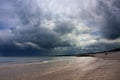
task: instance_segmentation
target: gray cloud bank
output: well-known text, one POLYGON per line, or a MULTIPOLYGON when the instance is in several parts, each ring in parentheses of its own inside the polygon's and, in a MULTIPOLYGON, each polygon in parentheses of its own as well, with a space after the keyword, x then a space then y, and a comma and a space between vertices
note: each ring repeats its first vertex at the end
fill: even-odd
POLYGON ((103 16, 105 21, 103 27, 102 28, 103 36, 106 38, 111 39, 115 39, 120 38, 120 1, 118 0, 109 0, 103 1, 105 0, 100 0, 99 3, 98 9, 99 9, 98 13, 103 16))
POLYGON ((93 1, 87 0, 35 0, 10 0, 12 1, 6 0, 1 0, 0 3, 0 52, 4 55, 35 55, 43 55, 60 54, 64 54, 81 53, 98 51, 119 47, 120 41, 120 5, 120 1, 116 0, 91 0, 93 1))

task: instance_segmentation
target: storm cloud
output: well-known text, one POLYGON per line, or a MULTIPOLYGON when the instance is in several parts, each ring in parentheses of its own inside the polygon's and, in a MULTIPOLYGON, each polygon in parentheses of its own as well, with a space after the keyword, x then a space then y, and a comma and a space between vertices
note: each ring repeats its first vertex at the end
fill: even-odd
POLYGON ((28 52, 28 56, 30 52, 31 55, 37 54, 35 55, 60 54, 80 53, 99 51, 104 50, 101 48, 108 49, 108 45, 113 45, 118 47, 120 46, 115 44, 119 42, 120 32, 120 14, 119 16, 120 10, 119 1, 115 0, 93 0, 91 1, 87 0, 81 1, 83 0, 21 0, 10 0, 12 1, 6 0, 1 0, 0 3, 0 51, 2 54, 9 53, 9 55, 13 53, 15 55, 19 54, 23 55, 28 52))
POLYGON ((103 25, 101 28, 101 32, 103 32, 103 36, 108 39, 115 39, 120 38, 120 1, 118 0, 109 0, 103 1, 105 0, 101 0, 97 3, 99 4, 98 8, 97 12, 98 10, 99 15, 103 16, 104 20, 103 25))

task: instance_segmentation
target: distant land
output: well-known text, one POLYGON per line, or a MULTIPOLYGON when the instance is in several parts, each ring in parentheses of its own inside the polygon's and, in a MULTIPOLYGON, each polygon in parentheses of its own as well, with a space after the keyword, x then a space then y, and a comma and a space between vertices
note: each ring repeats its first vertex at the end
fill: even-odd
POLYGON ((56 57, 65 56, 72 56, 81 57, 85 57, 89 56, 94 57, 94 54, 100 54, 101 53, 102 54, 106 52, 113 52, 120 51, 120 48, 117 48, 109 50, 99 52, 95 52, 85 53, 71 54, 61 55, 51 55, 56 57))

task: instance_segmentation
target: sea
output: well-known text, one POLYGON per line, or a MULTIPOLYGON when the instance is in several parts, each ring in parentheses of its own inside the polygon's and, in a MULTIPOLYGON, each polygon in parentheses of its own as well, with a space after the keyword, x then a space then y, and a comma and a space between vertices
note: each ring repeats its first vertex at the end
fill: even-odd
POLYGON ((72 59, 72 56, 71 58, 69 57, 0 57, 0 66, 4 66, 12 64, 17 64, 30 63, 38 62, 43 63, 47 63, 55 61, 59 61, 66 60, 66 61, 72 59))

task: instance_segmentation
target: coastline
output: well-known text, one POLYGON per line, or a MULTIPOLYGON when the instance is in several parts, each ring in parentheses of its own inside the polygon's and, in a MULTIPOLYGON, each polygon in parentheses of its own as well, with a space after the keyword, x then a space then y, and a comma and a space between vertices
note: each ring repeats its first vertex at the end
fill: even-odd
POLYGON ((120 78, 120 53, 119 51, 117 52, 108 52, 107 56, 106 54, 106 57, 104 53, 96 54, 94 54, 94 57, 89 56, 85 57, 75 57, 65 60, 61 60, 42 63, 36 62, 24 64, 15 64, 7 66, 1 66, 0 69, 0 80, 49 80, 47 79, 52 80, 119 80, 120 78))

